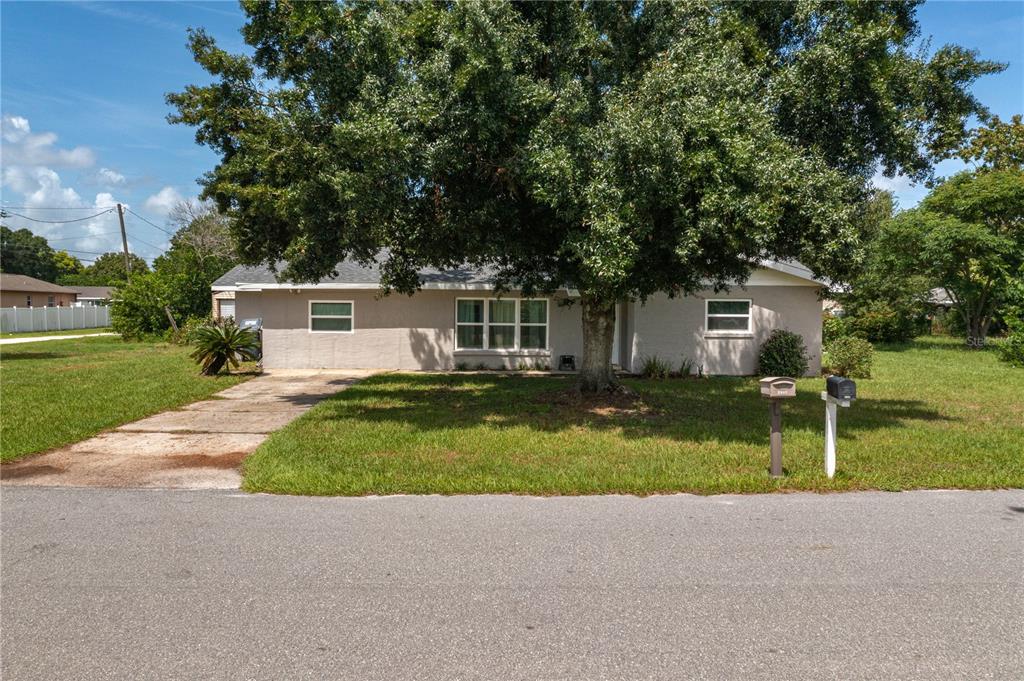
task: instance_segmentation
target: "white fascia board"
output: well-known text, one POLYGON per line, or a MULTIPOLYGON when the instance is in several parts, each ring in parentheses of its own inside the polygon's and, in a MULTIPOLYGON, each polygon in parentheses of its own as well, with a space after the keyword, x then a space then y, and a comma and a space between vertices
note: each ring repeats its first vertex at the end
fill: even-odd
MULTIPOLYGON (((277 283, 255 284, 241 283, 236 287, 226 288, 222 290, 249 291, 276 290, 379 290, 379 284, 373 283, 349 283, 329 282, 327 283, 304 284, 290 283, 277 283)), ((493 286, 489 284, 477 283, 441 283, 429 282, 421 285, 421 289, 426 290, 493 290, 493 286)), ((214 291, 219 289, 215 286, 214 291)))
POLYGON ((240 290, 238 286, 224 285, 219 286, 215 285, 211 287, 211 292, 225 292, 236 291, 240 290))
POLYGON ((761 268, 773 270, 801 279, 818 286, 827 286, 828 282, 815 278, 810 270, 802 265, 787 263, 769 259, 761 260, 761 268))

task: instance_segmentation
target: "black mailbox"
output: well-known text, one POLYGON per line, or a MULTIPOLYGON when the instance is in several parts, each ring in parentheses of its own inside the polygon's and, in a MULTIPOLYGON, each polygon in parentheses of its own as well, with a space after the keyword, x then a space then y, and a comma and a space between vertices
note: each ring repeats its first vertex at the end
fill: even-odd
POLYGON ((856 385, 854 381, 845 377, 835 376, 829 376, 826 380, 826 384, 827 394, 834 398, 842 400, 851 400, 856 398, 856 385))
POLYGON ((575 355, 562 355, 559 357, 558 368, 559 371, 576 371, 575 355))

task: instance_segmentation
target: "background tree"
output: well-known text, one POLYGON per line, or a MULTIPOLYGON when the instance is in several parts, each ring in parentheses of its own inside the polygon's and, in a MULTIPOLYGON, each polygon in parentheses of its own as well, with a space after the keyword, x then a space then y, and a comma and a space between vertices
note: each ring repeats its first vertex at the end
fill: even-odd
POLYGON ((494 265, 501 285, 522 287, 526 294, 570 285, 581 293, 584 346, 579 387, 598 391, 614 384, 610 363, 616 301, 665 293, 674 296, 741 283, 762 258, 797 259, 835 279, 857 255, 856 217, 875 169, 926 180, 934 161, 961 146, 967 117, 985 111, 966 89, 979 76, 1003 68, 957 46, 944 46, 927 59, 917 47, 916 2, 524 3, 272 3, 242 2, 248 20, 242 31, 254 57, 227 54, 200 30, 190 36, 194 57, 216 80, 168 97, 179 113, 171 121, 197 126, 197 141, 214 149, 222 160, 205 178, 205 194, 231 215, 241 257, 248 263, 285 261, 283 279, 315 281, 348 256, 367 263, 383 253, 382 274, 385 289, 413 293, 421 266, 494 265))
POLYGON ((210 287, 214 281, 237 263, 227 221, 212 205, 183 202, 172 211, 170 223, 179 227, 171 239, 171 247, 154 261, 153 271, 141 276, 133 276, 130 284, 120 287, 113 301, 112 324, 116 330, 129 337, 161 332, 169 328, 168 309, 179 325, 191 317, 209 317, 212 305, 210 287))
MULTIPOLYGON (((79 273, 67 275, 61 278, 61 283, 67 285, 98 286, 119 286, 125 284, 128 278, 125 268, 123 252, 107 252, 97 257, 93 264, 84 268, 79 273)), ((129 258, 132 269, 132 276, 141 275, 149 272, 149 265, 138 255, 130 253, 129 258)))
POLYGON ((927 277, 933 285, 945 288, 954 302, 954 308, 964 322, 968 338, 979 344, 986 338, 994 315, 1006 298, 1013 278, 1024 263, 1024 170, 986 170, 963 172, 939 184, 918 208, 901 213, 886 226, 881 247, 889 251, 892 264, 891 277, 911 275, 927 277))
POLYGON ((6 226, 0 226, 0 271, 13 274, 21 274, 50 282, 56 281, 57 269, 54 259, 54 251, 43 237, 35 235, 27 229, 12 230, 6 226))
POLYGON ((1024 125, 1021 114, 1012 116, 1010 123, 1003 123, 998 116, 993 116, 982 126, 974 130, 971 138, 958 155, 967 162, 977 162, 983 167, 1002 170, 1024 167, 1024 125))
POLYGON ((80 274, 84 268, 82 262, 76 257, 63 250, 55 251, 53 260, 56 271, 56 281, 61 282, 62 278, 80 274))
POLYGON ((876 190, 868 201, 864 204, 857 221, 859 237, 863 246, 863 257, 853 269, 851 274, 833 295, 842 305, 843 317, 838 328, 833 326, 834 330, 864 338, 873 342, 905 342, 922 331, 924 318, 931 308, 929 301, 931 289, 935 284, 930 276, 903 269, 903 243, 895 248, 885 228, 894 215, 896 207, 893 195, 887 191, 876 190))

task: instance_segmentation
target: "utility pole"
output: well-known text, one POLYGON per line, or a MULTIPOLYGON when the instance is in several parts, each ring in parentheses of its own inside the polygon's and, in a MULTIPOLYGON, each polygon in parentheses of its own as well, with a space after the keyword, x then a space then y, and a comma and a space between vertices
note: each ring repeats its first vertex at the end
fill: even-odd
POLYGON ((124 221, 124 210, 122 204, 118 203, 117 206, 117 210, 120 224, 120 228, 122 239, 124 261, 126 269, 126 276, 128 283, 130 283, 131 273, 131 265, 124 221))

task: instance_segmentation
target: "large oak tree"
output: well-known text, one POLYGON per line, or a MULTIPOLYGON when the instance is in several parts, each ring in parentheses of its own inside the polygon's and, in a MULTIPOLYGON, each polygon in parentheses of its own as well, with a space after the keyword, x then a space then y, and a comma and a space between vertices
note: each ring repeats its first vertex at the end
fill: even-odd
POLYGON ((963 142, 966 119, 984 110, 966 89, 978 76, 1003 68, 957 46, 921 51, 914 2, 839 2, 311 3, 254 1, 241 3, 248 17, 242 32, 253 56, 224 53, 202 30, 191 33, 191 50, 215 81, 169 96, 176 122, 197 126, 197 141, 216 150, 222 160, 205 178, 206 194, 228 213, 246 262, 285 263, 280 276, 295 281, 315 281, 347 256, 366 262, 381 256, 385 288, 412 294, 421 266, 493 265, 501 283, 533 292, 569 286, 579 291, 585 344, 579 385, 589 391, 613 386, 610 364, 615 302, 663 292, 678 295, 742 282, 762 258, 798 258, 819 272, 838 276, 857 252, 855 217, 875 169, 926 179, 933 163, 963 142))

